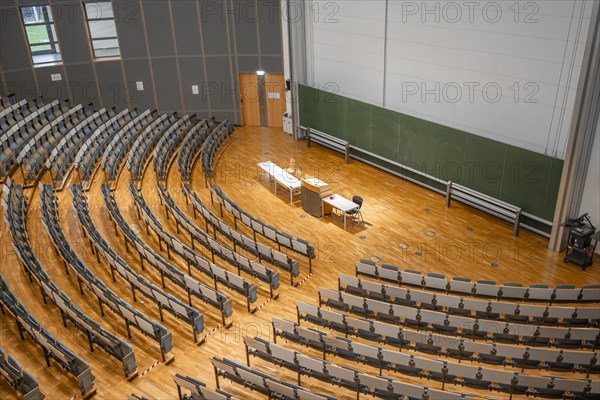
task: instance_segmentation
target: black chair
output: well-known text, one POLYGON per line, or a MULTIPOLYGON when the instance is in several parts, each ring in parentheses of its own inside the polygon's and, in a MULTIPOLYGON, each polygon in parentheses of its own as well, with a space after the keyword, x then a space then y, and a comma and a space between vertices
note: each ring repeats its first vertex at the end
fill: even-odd
POLYGON ((364 221, 362 217, 361 209, 363 202, 363 198, 359 196, 353 196, 352 198, 352 202, 358 205, 358 207, 354 209, 347 211, 346 214, 351 216, 352 220, 353 225, 355 221, 359 222, 361 221, 365 222, 364 221))

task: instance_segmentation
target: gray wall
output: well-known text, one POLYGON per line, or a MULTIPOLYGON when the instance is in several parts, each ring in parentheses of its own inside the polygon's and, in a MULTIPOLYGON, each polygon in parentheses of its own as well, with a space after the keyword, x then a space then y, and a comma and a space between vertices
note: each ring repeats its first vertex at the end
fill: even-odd
MULTIPOLYGON (((0 0, 0 76, 2 95, 14 93, 20 98, 31 98, 42 94, 45 100, 71 99, 73 103, 93 103, 97 107, 157 109, 161 112, 179 112, 197 113, 201 116, 215 115, 219 119, 228 118, 236 123, 241 121, 237 76, 239 72, 254 72, 260 68, 268 72, 283 73, 280 5, 278 0, 113 0, 122 59, 94 60, 90 47, 84 13, 81 1, 69 0, 49 0, 55 17, 57 34, 63 58, 63 65, 33 68, 16 1, 0 0), (55 73, 61 73, 63 81, 51 82, 51 75, 55 73), (137 81, 143 82, 144 91, 136 91, 137 81), (199 85, 199 95, 192 94, 192 85, 199 85)), ((31 0, 17 0, 20 5, 33 4, 31 0)))

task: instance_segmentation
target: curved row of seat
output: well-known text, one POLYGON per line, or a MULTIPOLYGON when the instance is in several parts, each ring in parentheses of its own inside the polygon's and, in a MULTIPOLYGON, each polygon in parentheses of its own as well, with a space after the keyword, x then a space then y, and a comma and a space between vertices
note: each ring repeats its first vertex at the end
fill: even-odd
MULTIPOLYGON (((234 226, 236 231, 238 218, 246 225, 253 230, 254 238, 255 243, 257 232, 278 244, 281 253, 281 245, 307 257, 309 262, 309 273, 312 273, 312 260, 315 256, 315 249, 307 241, 290 235, 264 223, 248 214, 227 197, 220 187, 212 183, 210 184, 211 198, 211 204, 216 196, 221 208, 221 217, 224 215, 222 210, 223 204, 234 216, 234 226)), ((213 166, 217 151, 226 138, 230 136, 233 132, 233 125, 228 125, 221 129, 215 129, 208 137, 201 152, 202 167, 205 177, 206 182, 213 177, 213 166)), ((191 154, 186 154, 181 162, 181 168, 191 166, 191 154)), ((185 190, 185 181, 184 177, 189 177, 190 173, 183 173, 182 178, 185 190)), ((293 277, 295 267, 292 262, 290 269, 293 277)), ((194 207, 195 211, 202 211, 197 203, 194 207)))
POLYGON ((164 114, 156 117, 156 112, 151 113, 148 109, 144 114, 144 119, 128 129, 123 130, 121 134, 114 136, 107 146, 102 157, 101 166, 104 172, 106 182, 110 184, 114 182, 118 179, 122 164, 134 143, 140 135, 148 135, 155 130, 164 130, 174 122, 174 115, 164 114))
POLYGON ((63 292, 57 286, 46 272, 37 258, 30 243, 26 227, 26 217, 28 209, 21 185, 16 185, 8 178, 3 191, 2 204, 5 211, 4 215, 6 224, 13 240, 13 246, 30 280, 34 278, 41 290, 41 294, 45 303, 48 297, 59 308, 64 325, 68 320, 87 337, 91 349, 93 352, 93 344, 96 344, 110 355, 122 363, 126 376, 130 375, 136 368, 135 358, 130 344, 114 335, 104 328, 96 321, 87 315, 63 292))
POLYGON ((205 140, 209 133, 207 120, 201 119, 192 127, 188 130, 171 130, 163 135, 158 142, 153 153, 153 166, 156 176, 158 182, 163 182, 166 180, 171 160, 177 149, 180 147, 183 140, 189 136, 193 137, 198 136, 200 140, 205 140))
MULTIPOLYGON (((178 156, 178 168, 182 177, 183 188, 187 203, 192 203, 194 219, 198 210, 205 218, 206 232, 199 228, 177 207, 164 188, 163 183, 158 182, 159 193, 167 208, 167 213, 171 212, 177 223, 177 229, 181 225, 190 234, 192 241, 196 240, 203 244, 212 254, 216 253, 238 269, 246 272, 269 284, 270 296, 274 297, 273 290, 279 288, 279 279, 278 274, 262 264, 263 259, 290 272, 292 284, 294 277, 299 275, 299 263, 285 254, 270 248, 247 237, 217 218, 201 201, 196 192, 192 191, 184 176, 190 177, 192 160, 208 135, 202 131, 191 130, 181 144, 178 156), (233 242, 233 250, 222 244, 216 242, 216 230, 233 242), (239 246, 259 258, 258 263, 241 254, 236 250, 239 246), (215 240, 210 239, 208 224, 213 226, 215 240)), ((221 122, 218 126, 214 124, 214 118, 211 118, 215 130, 229 129, 228 121, 221 122)), ((171 158, 164 154, 163 158, 171 158)))
MULTIPOLYGON (((279 289, 279 274, 261 263, 262 259, 260 257, 258 262, 252 260, 239 252, 234 242, 233 249, 216 240, 216 231, 212 238, 208 233, 208 220, 206 220, 206 232, 197 226, 192 221, 175 203, 167 191, 166 192, 160 183, 158 187, 158 192, 161 198, 161 202, 165 204, 167 215, 171 214, 177 225, 178 232, 180 225, 189 234, 193 244, 195 242, 199 243, 210 252, 214 259, 215 254, 238 269, 238 274, 243 271, 269 284, 269 293, 271 298, 277 297, 276 290, 279 289)), ((223 223, 223 235, 229 226, 223 223)), ((207 210, 203 206, 201 210, 207 210)), ((267 248, 269 255, 271 250, 267 248)), ((200 200, 192 200, 198 202, 200 200)))
POLYGON ((600 307, 571 307, 525 304, 503 301, 497 301, 461 297, 453 294, 437 293, 414 288, 409 289, 366 280, 351 276, 338 274, 338 290, 356 294, 389 303, 393 303, 445 312, 449 314, 455 314, 489 319, 549 325, 561 324, 566 326, 577 325, 585 325, 598 327, 600 322, 600 307))
POLYGON ((233 124, 229 123, 221 129, 215 129, 207 138, 202 149, 201 156, 201 162, 203 173, 207 179, 213 178, 213 170, 214 162, 218 149, 233 132, 233 124))
POLYGON ((307 375, 330 384, 338 385, 352 390, 358 393, 362 393, 382 398, 402 398, 440 400, 462 399, 466 396, 458 392, 435 389, 425 386, 406 383, 399 380, 381 376, 374 376, 353 368, 337 365, 328 361, 307 356, 295 351, 259 338, 252 339, 245 336, 244 341, 247 354, 286 368, 296 372, 300 375, 307 375))
MULTIPOLYGON (((122 258, 117 255, 97 229, 90 215, 86 199, 83 193, 81 185, 71 185, 71 191, 74 209, 80 224, 83 228, 85 233, 90 239, 90 243, 99 263, 100 261, 100 253, 111 269, 111 273, 115 282, 114 273, 115 271, 130 284, 132 292, 132 297, 136 300, 136 290, 158 305, 158 310, 162 320, 162 311, 166 310, 177 318, 183 320, 192 327, 195 342, 197 339, 196 335, 204 330, 203 317, 199 312, 150 282, 150 281, 133 270, 122 258)), ((161 345, 161 352, 165 360, 164 354, 172 349, 172 335, 163 327, 157 324, 150 324, 144 323, 140 325, 146 335, 150 335, 155 331, 155 336, 161 345)), ((124 316, 129 317, 129 312, 124 316)))
POLYGON ((362 318, 357 318, 302 302, 296 302, 298 324, 303 320, 341 332, 347 337, 351 335, 370 340, 415 350, 436 355, 461 359, 469 358, 473 361, 497 364, 513 364, 538 368, 572 369, 582 371, 597 370, 596 366, 598 359, 597 352, 566 349, 532 347, 486 341, 479 341, 469 338, 461 338, 440 334, 434 336, 433 333, 362 318))
POLYGON ((30 114, 38 108, 43 107, 44 103, 41 97, 29 101, 25 99, 18 101, 16 99, 14 96, 2 98, 0 101, 0 133, 6 132, 10 127, 30 114))
POLYGON ((0 178, 5 179, 17 166, 16 161, 17 157, 27 142, 38 133, 37 132, 70 109, 68 101, 60 102, 56 99, 55 101, 39 107, 25 117, 9 127, 9 129, 0 136, 1 155, 0 156, 0 178))
POLYGON ((224 252, 228 259, 237 264, 241 264, 238 268, 247 266, 251 261, 246 256, 240 255, 236 255, 237 248, 241 248, 258 257, 259 262, 266 261, 286 271, 290 274, 290 284, 294 284, 293 278, 300 276, 300 266, 299 261, 293 259, 283 252, 274 249, 241 233, 217 217, 200 199, 196 192, 191 190, 189 184, 184 184, 183 188, 186 199, 193 208, 195 218, 197 212, 204 217, 207 236, 209 231, 208 225, 212 225, 215 236, 217 231, 231 241, 234 246, 233 250, 226 247, 224 252), (233 251, 235 259, 226 255, 233 251), (243 261, 237 261, 241 257, 243 261))
POLYGON ((5 354, 4 350, 0 347, 0 373, 8 382, 13 389, 21 394, 24 400, 43 400, 45 397, 40 390, 38 382, 31 374, 21 367, 20 363, 10 354, 5 354))
POLYGON ((307 388, 284 381, 231 360, 224 358, 212 357, 211 362, 214 368, 217 381, 217 388, 220 389, 219 377, 223 377, 250 389, 267 395, 271 398, 278 398, 287 400, 291 399, 298 400, 336 400, 333 397, 311 391, 307 388))
POLYGON ((152 121, 153 117, 148 109, 145 112, 137 116, 124 127, 120 126, 117 120, 114 124, 104 124, 97 129, 94 133, 82 146, 75 158, 75 169, 77 170, 80 184, 87 190, 94 178, 96 170, 98 169, 98 162, 111 142, 117 140, 122 135, 126 136, 137 133, 141 129, 145 127, 152 121))
POLYGON ((213 117, 209 119, 207 123, 208 129, 191 130, 182 141, 177 157, 177 168, 181 175, 181 178, 184 183, 188 183, 191 176, 191 168, 194 161, 209 135, 212 133, 212 129, 216 127, 217 125, 214 115, 213 117))
MULTIPOLYGON (((574 379, 557 376, 542 376, 499 369, 495 369, 416 356, 408 353, 362 343, 341 337, 335 337, 314 329, 304 329, 290 321, 273 318, 272 322, 275 335, 322 351, 324 361, 328 353, 356 362, 366 363, 379 368, 379 376, 385 370, 410 374, 429 379, 434 379, 461 385, 484 387, 490 390, 497 389, 528 394, 550 396, 561 396, 568 392, 579 395, 599 391, 600 382, 594 382, 588 378, 574 379)), ((263 352, 273 346, 263 341, 245 339, 247 346, 263 352)), ((272 352, 271 356, 276 358, 285 357, 282 361, 288 363, 294 361, 293 351, 283 352, 279 348, 277 354, 272 352)), ((322 361, 315 360, 316 365, 322 361)))
POLYGON ((298 253, 306 257, 309 262, 309 272, 311 272, 312 262, 316 255, 314 246, 310 245, 306 240, 299 238, 295 238, 291 235, 263 222, 246 212, 225 194, 222 189, 218 186, 211 185, 211 203, 216 198, 221 209, 221 216, 223 216, 222 209, 223 207, 233 215, 234 221, 234 226, 237 230, 237 221, 241 221, 245 225, 253 231, 255 241, 257 233, 277 244, 280 251, 282 246, 298 253))
POLYGON ((539 325, 529 325, 510 322, 503 322, 464 315, 453 315, 442 312, 415 308, 397 304, 388 303, 357 296, 347 293, 319 287, 319 305, 324 304, 344 310, 350 310, 354 313, 363 315, 367 318, 374 318, 436 331, 446 332, 463 336, 479 337, 496 341, 505 341, 517 343, 540 344, 562 346, 580 346, 596 348, 600 343, 600 328, 559 327, 539 325))
POLYGON ((550 288, 544 284, 531 285, 527 287, 517 283, 506 283, 500 286, 493 281, 481 280, 474 282, 469 278, 455 277, 448 279, 441 274, 431 273, 424 275, 419 271, 409 269, 402 271, 396 267, 385 264, 378 266, 370 260, 362 260, 356 264, 356 276, 364 275, 396 283, 401 286, 406 285, 420 287, 424 289, 460 293, 472 296, 478 296, 499 299, 497 300, 508 299, 523 301, 554 302, 600 302, 600 285, 589 285, 578 288, 572 285, 560 285, 555 288, 550 288))
POLYGON ((54 148, 46 161, 46 169, 50 171, 53 183, 62 186, 64 181, 68 175, 71 166, 78 152, 82 146, 96 131, 103 124, 109 125, 114 124, 123 125, 137 116, 137 109, 130 111, 126 109, 117 114, 114 108, 105 112, 98 112, 79 124, 66 134, 54 148))
POLYGON ((185 132, 195 123, 196 119, 195 115, 190 116, 186 114, 181 118, 177 118, 175 113, 175 121, 168 126, 167 131, 163 133, 160 129, 152 130, 144 133, 138 137, 132 146, 126 165, 131 175, 131 180, 135 182, 141 180, 146 166, 152 153, 160 139, 165 135, 169 135, 172 131, 177 130, 181 132, 185 132))
POLYGON ((232 300, 216 290, 201 283, 188 274, 181 271, 159 255, 139 237, 125 220, 121 213, 118 205, 112 194, 108 185, 102 184, 101 190, 104 201, 110 217, 115 226, 115 233, 117 233, 117 226, 123 234, 126 246, 128 241, 138 253, 142 267, 144 260, 161 274, 161 278, 163 289, 165 286, 165 276, 173 283, 186 291, 190 306, 192 296, 197 298, 217 309, 221 315, 221 319, 224 326, 230 326, 226 319, 232 315, 232 300))
POLYGON ((0 275, 0 308, 4 314, 5 309, 12 314, 15 319, 19 332, 21 340, 25 340, 24 332, 29 335, 31 339, 42 347, 47 366, 51 366, 50 359, 54 359, 63 368, 77 378, 81 393, 84 398, 91 397, 96 391, 94 384, 94 378, 91 372, 89 364, 74 353, 66 346, 61 342, 53 337, 51 333, 37 321, 37 320, 24 306, 15 296, 1 274, 0 275))
POLYGON ((46 160, 52 150, 59 141, 63 137, 78 124, 82 122, 94 114, 93 106, 87 106, 77 105, 56 118, 49 124, 40 129, 34 137, 26 144, 17 157, 17 161, 23 172, 25 184, 30 184, 36 181, 42 169, 45 165, 46 160))
POLYGON ((198 380, 188 376, 184 376, 180 374, 174 374, 173 379, 177 387, 178 395, 178 400, 235 400, 235 398, 230 394, 219 389, 215 391, 211 390, 206 387, 206 384, 198 380), (189 391, 189 394, 183 393, 182 389, 189 391))
POLYGON ((150 228, 155 232, 159 240, 159 245, 162 250, 162 243, 166 245, 169 258, 172 251, 185 261, 188 267, 188 273, 191 277, 191 266, 204 274, 213 280, 215 289, 218 290, 218 283, 222 284, 226 287, 244 295, 246 299, 248 311, 250 311, 250 305, 257 301, 257 288, 251 282, 247 281, 240 276, 232 273, 220 267, 214 263, 214 253, 213 256, 213 262, 208 261, 205 257, 195 252, 195 249, 190 248, 183 243, 176 237, 165 231, 162 225, 151 211, 142 195, 134 184, 129 184, 130 192, 137 210, 138 218, 144 220, 146 227, 146 232, 150 228))
POLYGON ((13 106, 17 101, 14 93, 11 93, 6 96, 0 96, 0 111, 2 111, 13 106))
MULTIPOLYGON (((113 313, 123 319, 130 339, 130 326, 137 328, 140 332, 154 340, 158 343, 162 353, 172 351, 172 335, 161 325, 130 305, 109 288, 89 267, 85 265, 68 243, 61 226, 56 198, 51 185, 40 185, 40 199, 43 225, 55 248, 62 258, 66 274, 69 275, 69 269, 75 273, 82 296, 84 286, 97 297, 101 315, 104 316, 104 306, 105 304, 113 313)), ((136 365, 133 351, 122 346, 116 347, 107 350, 114 352, 116 357, 122 361, 125 375, 129 379, 136 374, 136 365)))

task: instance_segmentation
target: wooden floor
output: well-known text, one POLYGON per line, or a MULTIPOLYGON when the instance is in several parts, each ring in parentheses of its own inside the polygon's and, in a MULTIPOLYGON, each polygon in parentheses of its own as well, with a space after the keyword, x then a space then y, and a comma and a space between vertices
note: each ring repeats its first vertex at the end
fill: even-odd
MULTIPOLYGON (((286 273, 281 272, 280 297, 251 315, 240 295, 224 290, 234 301, 233 327, 225 330, 220 327, 201 347, 194 344, 190 328, 166 314, 164 325, 173 332, 175 361, 167 366, 161 363, 144 376, 129 382, 124 379, 120 364, 99 349, 90 352, 84 335, 72 327, 63 328, 59 312, 53 304, 43 305, 38 286, 28 282, 12 248, 10 236, 3 221, 0 226, 1 271, 14 293, 33 315, 59 339, 92 365, 98 391, 96 399, 123 398, 130 393, 163 399, 176 397, 177 393, 171 377, 176 373, 190 375, 215 388, 214 372, 209 359, 215 356, 246 362, 242 337, 255 335, 272 341, 271 316, 296 320, 295 300, 317 304, 317 287, 337 288, 337 273, 354 274, 354 264, 360 258, 370 258, 397 266, 473 278, 548 284, 570 283, 579 286, 600 281, 600 256, 586 271, 562 261, 562 255, 547 250, 547 239, 525 230, 515 239, 510 224, 458 203, 447 209, 442 196, 357 161, 345 165, 342 156, 317 145, 307 149, 305 142, 296 142, 279 130, 263 128, 237 128, 232 138, 227 141, 217 161, 215 180, 238 205, 263 221, 311 242, 318 249, 312 275, 301 287, 290 287, 286 273), (341 217, 314 218, 303 211, 298 200, 290 206, 288 193, 279 189, 277 197, 267 179, 259 180, 255 163, 270 159, 281 166, 287 165, 292 158, 305 176, 316 176, 331 184, 335 192, 347 197, 357 194, 364 198, 364 226, 349 226, 344 232, 341 217)), ((33 199, 28 217, 30 239, 37 256, 50 276, 67 295, 87 313, 112 332, 125 337, 125 328, 121 319, 109 313, 102 319, 93 293, 81 295, 73 275, 67 276, 42 225, 37 192, 30 192, 33 199)), ((79 396, 76 380, 56 365, 47 368, 40 348, 29 340, 20 341, 15 323, 7 314, 1 317, 0 346, 15 356, 29 372, 39 379, 41 389, 49 399, 66 399, 79 396)), ((88 267, 122 298, 134 304, 129 288, 119 277, 113 284, 107 264, 97 262, 72 210, 69 190, 58 193, 61 222, 67 238, 88 267)), ((109 243, 132 267, 157 284, 160 276, 150 269, 142 270, 137 258, 126 252, 122 235, 116 235, 100 194, 100 173, 88 194, 93 219, 109 243)), ((116 193, 117 201, 127 221, 139 230, 139 236, 159 252, 158 239, 141 228, 128 190, 129 174, 125 171, 121 174, 116 193)), ((132 330, 132 342, 140 373, 161 357, 156 343, 132 330)), ((176 235, 175 226, 159 205, 154 172, 150 166, 145 173, 142 188, 146 200, 166 228, 176 235)), ((355 398, 355 393, 305 376, 301 384, 316 391, 342 398, 355 398)), ((174 166, 169 173, 168 188, 178 205, 191 216, 193 211, 184 202, 178 170, 174 166)), ((254 358, 251 366, 294 383, 297 374, 254 358)), ((199 164, 194 167, 192 186, 208 204, 210 197, 199 164)), ((220 319, 214 309, 196 301, 194 306, 205 314, 206 333, 219 325, 220 319)), ((241 398, 267 398, 221 379, 223 389, 241 398)), ((483 391, 446 384, 446 390, 459 390, 481 397, 509 398, 506 394, 483 391)), ((390 377, 441 389, 440 382, 389 372, 390 377)), ((159 320, 158 311, 153 303, 139 299, 134 305, 153 319, 159 320)), ((379 372, 374 368, 331 357, 329 361, 359 368, 374 375, 379 372)), ((0 399, 17 398, 6 382, 0 379, 0 399)), ((259 289, 258 305, 268 298, 268 287, 254 280, 259 289)), ((167 291, 183 300, 186 293, 167 283, 167 291)), ((308 263, 301 256, 301 279, 307 275, 308 263)), ((289 342, 290 347, 307 354, 319 354, 289 342)), ((174 256, 173 263, 183 269, 184 263, 174 256)), ((548 374, 548 371, 526 370, 530 374, 548 374)), ((182 234, 178 236, 189 245, 189 236, 182 234)), ((249 229, 238 224, 240 230, 250 235, 249 229)), ((232 224, 232 217, 226 213, 224 219, 232 224)), ((204 277, 194 274, 197 279, 209 283, 204 277)), ((199 218, 197 225, 203 228, 205 223, 199 218)), ((232 270, 231 266, 220 262, 223 267, 232 270)))

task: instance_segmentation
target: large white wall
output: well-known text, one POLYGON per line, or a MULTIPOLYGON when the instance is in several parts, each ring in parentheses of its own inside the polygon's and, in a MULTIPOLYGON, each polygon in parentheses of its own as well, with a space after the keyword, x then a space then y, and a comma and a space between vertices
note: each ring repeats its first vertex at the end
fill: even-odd
POLYGON ((309 84, 363 101, 548 155, 564 158, 573 105, 582 61, 593 0, 511 1, 461 1, 339 0, 310 2, 307 41, 309 84))

